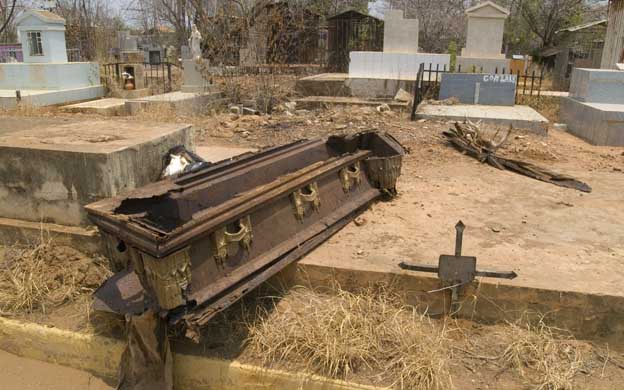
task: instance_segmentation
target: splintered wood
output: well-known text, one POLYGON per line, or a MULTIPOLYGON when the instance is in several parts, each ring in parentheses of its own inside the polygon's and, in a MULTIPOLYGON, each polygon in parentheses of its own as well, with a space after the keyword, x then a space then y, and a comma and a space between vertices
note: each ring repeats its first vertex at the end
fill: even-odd
POLYGON ((443 133, 451 144, 457 149, 477 159, 481 162, 486 163, 502 170, 509 170, 532 178, 559 186, 578 190, 584 192, 591 192, 592 190, 590 186, 569 176, 549 171, 541 167, 522 161, 504 158, 495 153, 507 140, 512 130, 511 126, 499 141, 495 141, 500 132, 497 132, 492 139, 488 139, 482 135, 479 125, 469 121, 465 123, 455 123, 454 127, 443 133))

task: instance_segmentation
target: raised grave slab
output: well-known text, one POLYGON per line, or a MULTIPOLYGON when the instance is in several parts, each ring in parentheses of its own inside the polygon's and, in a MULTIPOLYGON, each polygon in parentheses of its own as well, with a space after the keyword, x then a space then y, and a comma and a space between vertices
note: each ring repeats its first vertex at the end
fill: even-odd
POLYGON ((192 130, 190 125, 150 123, 131 121, 41 119, 20 118, 4 118, 0 125, 0 218, 68 225, 85 225, 90 224, 82 207, 97 200, 121 194, 159 179, 163 164, 162 158, 173 146, 184 145, 193 148, 192 130))
POLYGON ((108 116, 120 116, 125 114, 125 99, 113 98, 107 98, 105 99, 101 99, 65 106, 61 109, 66 112, 77 113, 81 113, 96 114, 108 116))
POLYGON ((475 74, 469 73, 444 73, 441 78, 440 99, 445 100, 453 97, 458 99, 461 103, 468 104, 492 105, 501 106, 512 106, 515 104, 516 88, 516 83, 517 79, 516 75, 475 74))
POLYGON ((65 104, 76 102, 96 99, 104 96, 105 93, 103 85, 57 90, 21 90, 21 102, 16 97, 16 90, 12 89, 0 89, 0 108, 9 109, 14 108, 19 104, 34 107, 38 107, 65 104))
POLYGON ((126 109, 129 115, 135 115, 143 109, 151 107, 152 108, 165 107, 173 109, 179 112, 191 114, 196 113, 202 113, 222 103, 224 94, 222 92, 202 93, 197 93, 177 91, 173 92, 136 99, 126 101, 126 109))
POLYGON ((583 102, 617 104, 624 104, 624 72, 620 71, 601 69, 592 69, 576 68, 573 72, 570 84, 570 97, 583 102))
POLYGON ((582 102, 572 98, 566 97, 561 97, 561 103, 560 114, 562 122, 566 123, 569 132, 595 145, 616 146, 624 146, 624 104, 594 103, 590 103, 582 102))
POLYGON ((484 123, 499 126, 509 127, 510 125, 517 129, 523 129, 534 132, 541 135, 546 135, 548 131, 548 120, 536 111, 530 107, 521 105, 511 106, 490 106, 468 105, 420 105, 417 112, 417 116, 424 119, 443 120, 462 121, 469 120, 473 122, 481 121, 484 123))

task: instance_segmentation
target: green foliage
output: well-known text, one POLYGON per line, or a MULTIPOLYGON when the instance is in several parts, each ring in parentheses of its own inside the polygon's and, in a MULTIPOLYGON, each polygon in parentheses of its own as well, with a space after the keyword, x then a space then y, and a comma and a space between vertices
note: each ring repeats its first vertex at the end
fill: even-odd
POLYGON ((449 43, 448 48, 448 52, 450 55, 450 72, 454 72, 456 67, 457 61, 457 54, 458 48, 456 42, 452 39, 449 43))

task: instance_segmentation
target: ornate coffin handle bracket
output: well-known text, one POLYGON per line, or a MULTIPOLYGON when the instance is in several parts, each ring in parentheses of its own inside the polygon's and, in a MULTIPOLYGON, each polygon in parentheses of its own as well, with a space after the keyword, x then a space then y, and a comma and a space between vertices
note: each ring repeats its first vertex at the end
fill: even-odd
POLYGON ((154 293, 160 307, 167 310, 186 304, 185 293, 191 280, 191 271, 189 250, 187 248, 163 259, 158 259, 146 254, 141 254, 142 264, 142 271, 137 269, 141 275, 142 279, 147 283, 147 287, 154 293))
POLYGON ((305 205, 306 203, 310 204, 313 210, 317 212, 319 211, 321 203, 319 194, 318 185, 316 182, 310 184, 305 187, 294 192, 291 196, 292 201, 295 212, 295 216, 299 221, 303 222, 305 215, 305 205))
POLYGON ((214 233, 214 237, 216 252, 215 257, 218 263, 223 264, 228 256, 228 245, 232 243, 238 243, 247 253, 250 249, 252 240, 252 229, 250 217, 248 216, 238 221, 239 229, 237 232, 232 233, 227 231, 227 227, 224 227, 218 230, 214 233))
POLYGON ((357 162, 352 165, 344 168, 340 170, 339 174, 343 189, 345 193, 349 193, 354 186, 356 187, 361 184, 361 173, 360 164, 361 163, 357 162))

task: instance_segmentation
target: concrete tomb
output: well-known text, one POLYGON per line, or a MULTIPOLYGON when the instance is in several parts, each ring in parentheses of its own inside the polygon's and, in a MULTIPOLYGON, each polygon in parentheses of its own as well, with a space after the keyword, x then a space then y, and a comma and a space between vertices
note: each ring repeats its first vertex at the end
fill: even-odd
POLYGON ((571 78, 570 93, 569 97, 562 97, 560 113, 562 122, 566 123, 569 132, 595 145, 624 146, 624 72, 616 70, 575 68, 571 78))
MULTIPOLYGON (((170 149, 178 145, 193 146, 192 129, 190 125, 146 123, 133 121, 36 119, 24 118, 4 118, 0 126, 0 218, 74 226, 88 225, 89 221, 82 207, 97 200, 122 194, 133 189, 158 180, 163 167, 163 158, 170 149)), ((0 243, 2 240, 2 232, 0 228, 0 243)))
POLYGON ((451 73, 442 74, 439 100, 443 100, 455 97, 462 103, 467 104, 494 105, 501 106, 513 106, 515 102, 517 80, 517 76, 508 74, 501 75, 493 74, 451 73))
POLYGON ((43 106, 97 98, 103 96, 104 89, 100 81, 99 65, 95 63, 81 62, 68 62, 65 38, 65 20, 59 16, 48 11, 34 10, 28 10, 19 15, 15 21, 17 27, 18 37, 24 51, 24 63, 8 63, 0 64, 0 107, 7 108, 15 107, 19 102, 37 106, 43 106))
POLYGON ((457 65, 462 67, 462 71, 469 71, 474 68, 477 72, 490 73, 494 73, 498 68, 498 73, 502 73, 503 69, 509 70, 509 62, 502 53, 503 38, 505 23, 510 14, 508 10, 490 1, 486 1, 466 10, 468 21, 466 47, 462 49, 462 53, 457 59, 457 65))
MULTIPOLYGON (((441 71, 450 68, 450 55, 444 54, 418 53, 418 46, 419 32, 418 34, 419 23, 417 19, 404 19, 402 11, 398 10, 390 10, 385 13, 384 36, 384 47, 383 52, 350 52, 349 79, 414 80, 416 79, 419 67, 423 63, 428 67, 437 68, 441 71)), ((377 97, 389 96, 393 97, 399 89, 388 88, 377 97)))

